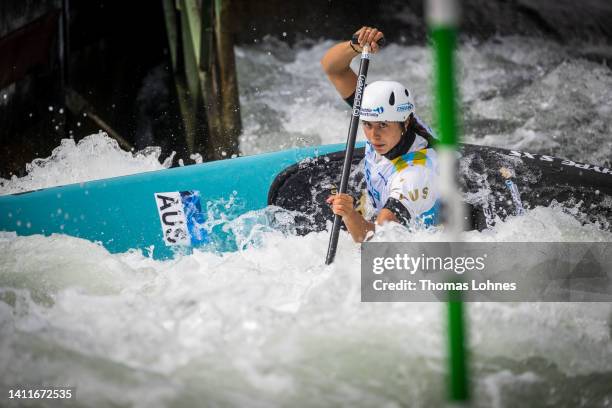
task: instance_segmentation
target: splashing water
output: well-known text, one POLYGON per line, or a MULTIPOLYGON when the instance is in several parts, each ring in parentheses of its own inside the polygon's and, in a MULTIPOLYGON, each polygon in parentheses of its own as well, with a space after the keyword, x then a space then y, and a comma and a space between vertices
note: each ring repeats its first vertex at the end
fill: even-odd
POLYGON ((134 153, 126 152, 120 149, 117 142, 105 133, 101 132, 86 137, 77 142, 72 139, 63 139, 58 147, 54 149, 50 157, 43 159, 36 159, 31 163, 26 165, 27 175, 21 178, 14 176, 10 179, 0 179, 0 195, 34 190, 42 188, 126 175, 169 168, 172 164, 174 154, 167 158, 160 164, 161 147, 150 147, 134 153))
MULTIPOLYGON (((461 47, 459 55, 459 74, 465 136, 466 142, 527 150, 537 153, 565 156, 574 160, 606 166, 611 166, 612 136, 612 71, 604 65, 573 57, 575 46, 567 47, 540 39, 509 37, 495 39, 482 43, 466 43, 461 47)), ((238 49, 237 55, 244 126, 241 149, 248 154, 302 145, 345 142, 349 119, 349 107, 339 97, 322 72, 319 61, 324 53, 334 42, 324 41, 305 50, 295 51, 279 45, 277 41, 271 39, 256 47, 238 49)), ((373 56, 368 75, 368 82, 384 79, 398 80, 410 88, 414 96, 417 114, 428 123, 432 123, 431 74, 431 50, 421 46, 406 47, 392 44, 373 56)), ((353 68, 358 69, 356 57, 353 68)))
MULTIPOLYGON (((326 232, 297 236, 290 233, 291 215, 272 207, 235 219, 230 226, 239 239, 236 253, 217 254, 200 251, 168 261, 156 261, 137 251, 111 255, 97 243, 61 235, 18 237, 13 233, 0 233, 0 386, 36 383, 77 386, 77 406, 189 407, 198 406, 339 406, 430 407, 444 404, 445 340, 445 305, 430 303, 360 303, 360 250, 345 233, 341 235, 335 264, 323 265, 329 236, 326 232)), ((564 155, 591 163, 606 163, 610 156, 610 75, 607 68, 574 58, 562 47, 539 40, 510 38, 462 46, 465 128, 469 140, 564 155), (582 143, 575 133, 580 125, 592 143, 582 143), (568 116, 570 100, 576 102, 571 114, 582 119, 580 124, 568 116)), ((604 407, 612 405, 612 308, 609 304, 507 303, 472 303, 467 306, 475 406, 575 406, 604 407)), ((299 145, 344 141, 349 112, 323 77, 317 62, 331 42, 323 42, 306 49, 274 47, 271 39, 260 46, 237 49, 244 126, 240 149, 249 154, 299 145)), ((49 159, 34 163, 27 177, 3 182, 3 193, 164 168, 155 149, 139 155, 122 152, 103 135, 93 135, 82 143, 64 142, 49 159)), ((612 241, 612 234, 589 224, 583 225, 560 207, 534 208, 521 217, 510 217, 490 231, 465 233, 468 241, 612 241)), ((396 78, 412 86, 420 116, 429 122, 429 49, 390 45, 373 61, 370 79, 396 78)), ((378 229, 374 241, 433 241, 441 239, 437 233, 408 231, 390 224, 378 229)))

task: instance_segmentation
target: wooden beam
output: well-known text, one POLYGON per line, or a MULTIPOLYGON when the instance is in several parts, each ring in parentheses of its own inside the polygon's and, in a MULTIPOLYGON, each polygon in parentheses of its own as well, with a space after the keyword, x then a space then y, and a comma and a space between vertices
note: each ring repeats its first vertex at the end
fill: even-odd
POLYGON ((238 140, 241 130, 241 122, 238 84, 235 64, 234 41, 232 29, 231 0, 215 0, 216 6, 216 19, 215 32, 218 70, 219 74, 221 105, 220 107, 221 115, 221 133, 216 136, 216 143, 222 151, 226 152, 226 156, 221 155, 221 157, 228 157, 234 154, 238 154, 238 140))
POLYGON ((213 62, 212 55, 214 51, 213 47, 214 29, 214 4, 215 0, 202 0, 201 17, 201 47, 199 63, 200 70, 205 72, 210 70, 213 62))
POLYGON ((238 153, 238 139, 241 129, 237 80, 236 74, 233 35, 230 29, 232 25, 229 0, 176 0, 176 4, 172 5, 172 0, 163 0, 175 80, 185 130, 188 149, 191 153, 203 153, 207 160, 222 159, 238 153))
POLYGON ((176 20, 177 14, 176 5, 174 0, 162 0, 166 30, 171 59, 172 66, 172 70, 175 74, 177 71, 177 62, 178 58, 177 54, 178 52, 177 48, 178 36, 177 24, 176 20))

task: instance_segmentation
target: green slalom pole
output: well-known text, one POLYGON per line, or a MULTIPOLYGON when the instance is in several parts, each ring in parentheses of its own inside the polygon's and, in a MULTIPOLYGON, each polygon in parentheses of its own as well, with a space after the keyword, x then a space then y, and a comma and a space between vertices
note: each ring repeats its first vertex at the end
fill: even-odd
POLYGON ((469 387, 468 378, 467 355, 465 348, 465 333, 463 304, 459 293, 451 293, 448 302, 448 326, 449 378, 449 400, 452 402, 465 402, 469 400, 469 387))
MULTIPOLYGON (((447 221, 454 241, 458 241, 463 219, 462 206, 455 180, 456 164, 455 152, 459 142, 457 97, 455 77, 455 66, 454 53, 456 42, 459 13, 457 0, 426 0, 429 29, 434 48, 435 82, 435 110, 440 138, 441 193, 446 201, 449 219, 447 221)), ((463 305, 460 292, 450 292, 448 302, 448 397, 450 403, 466 403, 469 399, 468 360, 465 346, 466 340, 463 305)))
POLYGON ((444 148, 456 150, 459 140, 457 128, 456 101, 456 91, 454 73, 455 68, 454 63, 454 50, 456 43, 456 30, 451 27, 441 26, 437 28, 432 27, 431 32, 431 36, 433 41, 435 56, 434 60, 435 66, 435 84, 436 97, 435 101, 440 137, 440 143, 444 148))

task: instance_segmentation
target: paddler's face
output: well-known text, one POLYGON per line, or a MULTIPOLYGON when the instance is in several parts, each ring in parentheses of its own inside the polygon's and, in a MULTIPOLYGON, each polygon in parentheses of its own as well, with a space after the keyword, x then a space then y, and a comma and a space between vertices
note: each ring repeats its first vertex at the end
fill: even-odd
POLYGON ((376 122, 362 121, 365 136, 379 154, 385 154, 398 144, 401 138, 402 130, 402 124, 398 122, 376 122))

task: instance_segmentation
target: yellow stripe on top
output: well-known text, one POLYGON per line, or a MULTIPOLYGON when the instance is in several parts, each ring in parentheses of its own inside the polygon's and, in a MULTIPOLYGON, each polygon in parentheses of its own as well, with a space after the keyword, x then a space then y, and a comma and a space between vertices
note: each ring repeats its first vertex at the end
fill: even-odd
POLYGON ((422 150, 411 152, 398 157, 392 160, 391 161, 394 166, 396 171, 398 172, 407 167, 412 165, 425 166, 427 162, 427 149, 422 149, 422 150))

